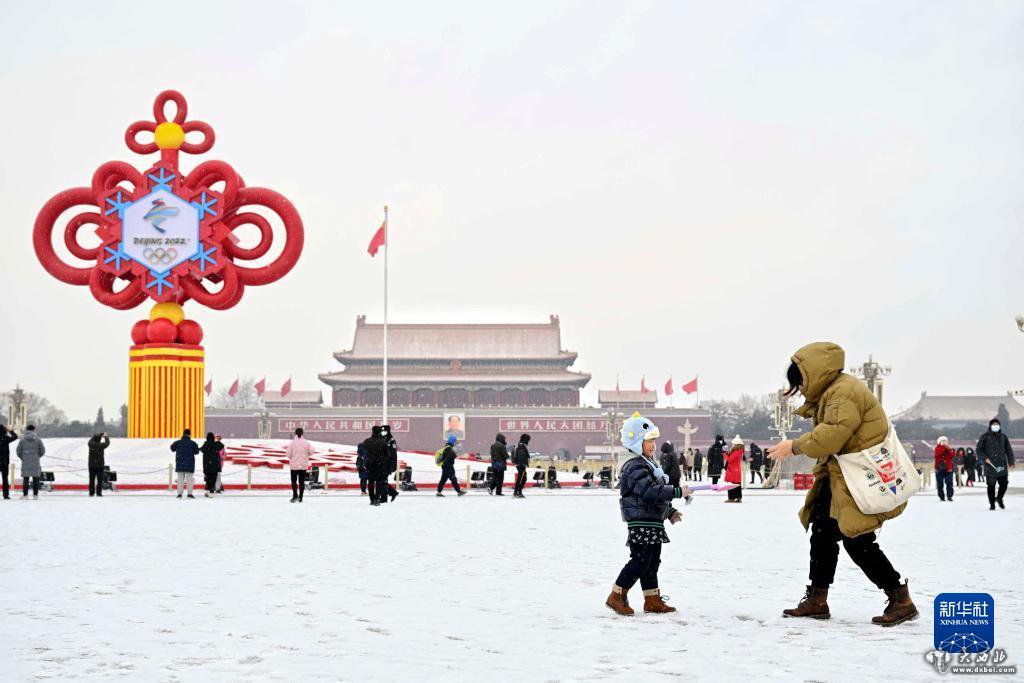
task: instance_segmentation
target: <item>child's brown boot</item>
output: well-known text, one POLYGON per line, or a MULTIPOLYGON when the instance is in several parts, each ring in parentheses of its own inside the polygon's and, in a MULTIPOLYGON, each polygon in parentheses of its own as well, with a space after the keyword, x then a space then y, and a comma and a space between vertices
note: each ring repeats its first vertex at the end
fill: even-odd
POLYGON ((660 589, 651 589, 643 591, 644 597, 644 611, 651 613, 666 613, 677 612, 676 608, 670 606, 665 603, 660 593, 660 589))
POLYGON ((614 585, 611 593, 606 601, 606 605, 620 615, 627 616, 633 616, 636 612, 629 606, 626 591, 617 585, 614 585))

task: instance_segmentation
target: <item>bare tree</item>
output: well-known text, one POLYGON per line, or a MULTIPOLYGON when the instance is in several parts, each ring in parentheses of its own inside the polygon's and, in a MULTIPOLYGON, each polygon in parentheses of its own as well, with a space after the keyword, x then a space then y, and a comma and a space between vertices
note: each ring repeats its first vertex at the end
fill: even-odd
POLYGON ((262 408, 262 401, 258 396, 254 386, 256 380, 252 377, 240 378, 238 392, 233 396, 229 395, 230 384, 213 391, 212 406, 217 408, 238 409, 262 408))
MULTIPOLYGON (((27 410, 29 423, 42 425, 61 424, 67 422, 66 414, 43 397, 31 392, 26 392, 27 410)), ((11 399, 9 393, 1 393, 0 398, 0 417, 6 423, 11 399)))

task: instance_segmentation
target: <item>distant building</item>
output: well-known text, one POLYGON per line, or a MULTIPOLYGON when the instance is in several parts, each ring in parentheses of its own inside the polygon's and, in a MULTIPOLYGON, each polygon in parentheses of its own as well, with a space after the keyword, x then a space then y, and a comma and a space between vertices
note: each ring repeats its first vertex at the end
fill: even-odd
POLYGON ((280 391, 264 391, 263 398, 264 405, 267 409, 282 408, 299 408, 322 407, 323 403, 323 398, 321 390, 297 391, 291 391, 287 394, 282 396, 280 391))
POLYGON ((652 390, 645 392, 637 390, 628 391, 616 390, 599 390, 598 401, 602 408, 618 410, 625 412, 648 411, 655 408, 658 400, 657 392, 652 390))
POLYGON ((1009 393, 1001 396, 932 396, 923 391, 919 401, 905 411, 892 417, 894 421, 924 420, 937 428, 949 428, 962 427, 968 424, 986 424, 998 414, 1000 405, 1004 405, 1011 420, 1024 419, 1024 406, 1009 393))
MULTIPOLYGON (((546 324, 393 324, 388 327, 389 406, 452 408, 489 407, 575 407, 580 405, 579 390, 589 382, 590 375, 568 369, 577 359, 577 353, 562 349, 559 317, 552 315, 546 324)), ((318 376, 332 389, 331 405, 338 407, 380 406, 382 402, 383 324, 367 324, 365 316, 358 316, 351 349, 335 352, 334 357, 345 368, 318 376)))
MULTIPOLYGON (((655 409, 656 392, 600 392, 602 407, 580 406, 580 392, 591 376, 571 369, 578 355, 562 348, 559 317, 553 316, 541 324, 389 324, 389 422, 400 448, 434 452, 449 434, 457 437, 459 452, 487 454, 497 432, 504 432, 514 445, 522 432, 532 434, 530 449, 545 455, 597 457, 614 451, 618 440, 616 411, 627 416, 639 409, 659 426, 663 437, 681 446, 689 433, 694 447, 707 448, 714 438, 710 413, 701 409, 655 409)), ((303 427, 310 439, 354 445, 367 437, 373 425, 381 423, 383 327, 358 317, 351 348, 333 354, 344 368, 319 376, 332 390, 330 406, 320 405, 318 392, 293 392, 284 397, 268 391, 264 395, 267 419, 255 410, 207 409, 207 426, 227 437, 256 437, 262 420, 268 419, 272 438, 287 438, 296 427, 303 427)))

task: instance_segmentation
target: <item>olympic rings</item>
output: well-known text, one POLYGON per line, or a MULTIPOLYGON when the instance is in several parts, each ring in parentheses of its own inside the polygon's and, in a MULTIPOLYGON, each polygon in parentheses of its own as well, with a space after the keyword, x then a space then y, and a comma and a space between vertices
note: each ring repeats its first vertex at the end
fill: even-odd
POLYGON ((143 252, 143 256, 150 265, 165 265, 170 263, 177 258, 177 253, 176 249, 172 248, 165 249, 161 247, 155 249, 147 247, 143 252))

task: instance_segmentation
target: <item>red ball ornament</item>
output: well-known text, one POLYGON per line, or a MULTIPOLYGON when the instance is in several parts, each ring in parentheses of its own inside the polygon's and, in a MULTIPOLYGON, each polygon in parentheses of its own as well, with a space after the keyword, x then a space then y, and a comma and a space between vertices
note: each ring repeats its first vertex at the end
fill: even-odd
POLYGON ((148 339, 150 343, 174 343, 177 338, 177 329, 174 323, 170 320, 166 318, 158 318, 149 322, 148 327, 148 339))
POLYGON ((204 332, 199 323, 193 320, 183 320, 177 327, 178 339, 181 344, 198 345, 202 342, 204 332))
POLYGON ((145 344, 148 340, 148 328, 151 321, 145 320, 141 320, 136 322, 131 329, 131 338, 134 344, 145 344))

